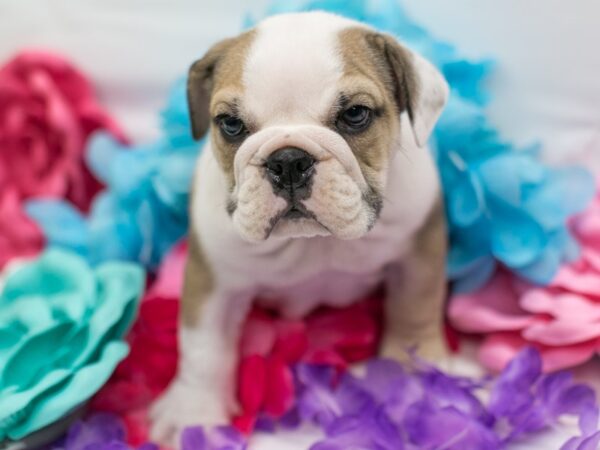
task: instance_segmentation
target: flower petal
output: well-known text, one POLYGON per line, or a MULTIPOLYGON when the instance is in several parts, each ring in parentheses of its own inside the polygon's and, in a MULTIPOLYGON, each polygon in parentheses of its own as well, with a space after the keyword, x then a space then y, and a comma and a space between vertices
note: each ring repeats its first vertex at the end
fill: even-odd
POLYGON ((482 333, 506 330, 517 330, 525 328, 536 320, 519 306, 517 294, 513 281, 507 273, 501 273, 494 277, 482 290, 472 293, 455 295, 449 305, 448 315, 452 324, 462 331, 472 333, 482 333))
MULTIPOLYGON (((501 371, 516 355, 522 348, 528 345, 533 345, 517 333, 495 333, 485 338, 478 352, 478 358, 483 365, 490 370, 497 372, 501 371)), ((551 347, 540 345, 536 345, 542 357, 544 372, 549 372, 577 366, 591 359, 596 353, 599 346, 597 340, 558 347, 551 347)))

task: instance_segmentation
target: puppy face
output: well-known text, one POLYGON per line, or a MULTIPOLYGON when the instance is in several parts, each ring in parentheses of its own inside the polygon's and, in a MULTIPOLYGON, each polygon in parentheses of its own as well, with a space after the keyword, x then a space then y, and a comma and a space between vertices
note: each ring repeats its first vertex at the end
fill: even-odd
POLYGON ((374 225, 382 208, 384 191, 389 173, 389 161, 393 151, 398 151, 401 133, 413 133, 418 146, 423 146, 447 98, 447 85, 435 68, 403 47, 394 39, 351 21, 324 13, 303 13, 276 16, 265 21, 256 28, 237 37, 220 42, 191 67, 188 82, 188 96, 194 137, 200 137, 210 128, 212 149, 228 182, 229 192, 228 212, 238 233, 248 241, 261 241, 271 237, 305 237, 319 235, 331 235, 344 239, 360 238, 374 225), (400 130, 400 114, 409 113, 412 130, 400 130))

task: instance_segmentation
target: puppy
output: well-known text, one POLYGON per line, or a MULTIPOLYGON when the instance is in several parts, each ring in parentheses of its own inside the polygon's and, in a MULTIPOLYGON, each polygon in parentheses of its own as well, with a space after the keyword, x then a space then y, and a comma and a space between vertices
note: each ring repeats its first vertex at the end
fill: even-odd
POLYGON ((199 138, 210 130, 210 137, 197 163, 190 208, 191 226, 181 314, 179 374, 153 409, 153 439, 171 441, 184 426, 192 424, 225 424, 236 410, 235 371, 240 330, 254 298, 260 298, 287 317, 301 317, 319 305, 346 306, 384 284, 386 288, 386 327, 381 352, 384 357, 402 358, 409 347, 416 346, 423 356, 432 358, 444 353, 442 326, 445 285, 446 231, 438 175, 425 143, 447 99, 448 87, 440 73, 428 62, 399 44, 395 39, 356 22, 322 12, 276 15, 237 37, 219 42, 189 69, 188 98, 194 137, 199 138))

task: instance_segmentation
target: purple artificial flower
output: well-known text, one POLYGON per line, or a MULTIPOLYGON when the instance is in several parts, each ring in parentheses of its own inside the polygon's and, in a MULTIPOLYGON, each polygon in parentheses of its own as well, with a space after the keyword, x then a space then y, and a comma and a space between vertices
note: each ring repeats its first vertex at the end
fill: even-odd
POLYGON ((333 394, 333 388, 335 373, 334 368, 323 366, 299 364, 296 368, 295 372, 298 385, 298 391, 297 401, 298 413, 302 420, 308 421, 312 421, 320 425, 325 425, 331 423, 334 419, 342 414, 340 407, 333 394))
MULTIPOLYGON (((58 448, 66 450, 131 450, 125 440, 126 436, 125 427, 120 418, 112 414, 104 413, 95 413, 85 420, 80 420, 71 425, 64 439, 56 446, 51 446, 51 448, 58 448)), ((137 450, 159 450, 158 446, 152 443, 147 443, 140 446, 137 450)))
POLYGON ((313 445, 309 450, 346 450, 350 448, 376 450, 404 450, 405 447, 399 430, 396 424, 391 421, 383 409, 376 411, 370 411, 363 415, 352 415, 340 417, 330 424, 327 430, 327 438, 313 445))
POLYGON ((160 447, 156 444, 151 442, 147 442, 139 446, 137 450, 160 450, 160 447))
POLYGON ((297 406, 295 406, 282 416, 278 421, 280 426, 286 429, 297 429, 302 423, 297 406))
POLYGON ((545 411, 545 415, 553 421, 557 420, 560 415, 576 415, 579 419, 579 425, 582 432, 586 435, 592 435, 598 428, 598 420, 599 412, 597 404, 595 391, 591 387, 574 382, 572 374, 564 371, 544 376, 540 382, 537 391, 537 404, 541 406, 545 411))
POLYGON ((365 377, 358 380, 359 385, 362 386, 365 391, 369 392, 377 403, 382 405, 392 420, 400 421, 404 415, 407 408, 412 404, 422 398, 424 394, 423 387, 419 379, 408 373, 395 361, 382 359, 370 360, 367 365, 365 377))
POLYGON ((573 383, 571 374, 563 372, 548 376, 541 386, 542 395, 554 420, 563 414, 577 415, 579 419, 579 425, 581 436, 572 438, 562 446, 560 450, 597 450, 600 446, 600 432, 598 428, 599 410, 597 405, 595 392, 588 386, 573 383))
POLYGON ((247 447, 247 440, 238 430, 230 426, 221 426, 213 429, 209 436, 209 442, 211 446, 211 450, 245 450, 247 447))
POLYGON ((117 441, 113 441, 106 443, 97 443, 91 444, 85 447, 85 450, 129 450, 129 446, 125 442, 117 441))
POLYGON ((65 450, 92 450, 107 449, 115 450, 118 448, 128 449, 124 443, 125 437, 125 427, 119 418, 111 414, 102 413, 98 413, 93 415, 86 420, 81 420, 74 423, 68 430, 64 443, 65 450), (114 447, 121 444, 125 447, 114 447))
POLYGON ((365 376, 358 381, 363 387, 367 391, 379 402, 385 402, 389 400, 391 396, 398 397, 398 387, 402 386, 410 382, 411 378, 406 372, 403 367, 393 360, 385 359, 374 359, 367 363, 365 376))
POLYGON ((594 434, 598 428, 598 409, 595 392, 588 386, 575 383, 571 374, 563 371, 545 375, 541 371, 541 358, 537 350, 530 347, 522 350, 500 375, 492 391, 489 409, 496 418, 504 420, 510 425, 509 433, 504 440, 508 442, 525 433, 533 433, 544 429, 557 422, 561 415, 573 415, 578 417, 583 439, 594 434))
POLYGON ((277 425, 277 421, 268 415, 264 414, 260 414, 257 418, 254 428, 254 431, 258 431, 266 433, 274 433, 277 425))
MULTIPOLYGON (((278 421, 263 416, 260 428, 274 432, 280 427, 296 427, 304 420, 319 425, 326 437, 312 446, 310 450, 345 450, 351 448, 367 450, 500 450, 520 436, 550 427, 565 415, 575 416, 579 419, 580 436, 571 438, 560 450, 597 450, 600 445, 600 432, 598 428, 599 410, 595 393, 590 387, 575 383, 571 374, 564 372, 542 375, 540 355, 534 348, 523 349, 492 384, 490 402, 483 404, 476 395, 487 383, 466 378, 451 376, 415 358, 409 370, 390 360, 373 360, 368 363, 363 378, 348 373, 341 375, 332 367, 300 364, 294 369, 297 405, 278 421)), ((79 421, 72 426, 59 447, 65 450, 130 450, 125 441, 125 427, 118 417, 108 414, 96 414, 83 421, 79 421)), ((246 438, 233 427, 216 427, 208 430, 198 426, 186 428, 181 437, 181 450, 247 450, 246 438)), ((146 444, 137 450, 159 450, 154 444, 146 444)))
POLYGON ((598 450, 600 447, 600 430, 586 437, 575 437, 566 442, 559 450, 598 450))
POLYGON ((325 429, 338 418, 349 415, 354 415, 375 409, 375 402, 371 395, 362 388, 350 374, 344 374, 339 382, 335 383, 336 374, 333 368, 322 366, 300 364, 296 371, 301 387, 297 397, 298 413, 301 419, 315 422, 325 429))
POLYGON ((475 390, 481 388, 481 384, 477 383, 470 379, 448 375, 435 368, 431 368, 420 373, 419 376, 423 390, 429 402, 436 405, 436 409, 443 410, 450 408, 454 409, 465 416, 474 419, 488 427, 493 426, 495 421, 494 416, 490 414, 480 400, 474 394, 475 390))
POLYGON ((463 411, 452 406, 439 406, 429 397, 415 403, 408 408, 401 425, 408 437, 409 441, 420 449, 471 450, 479 449, 494 450, 502 448, 501 440, 490 426, 475 415, 469 415, 469 411, 463 411))
POLYGON ((539 431, 555 423, 564 415, 578 416, 582 436, 569 440, 561 450, 595 450, 600 438, 598 432, 598 408, 594 391, 587 386, 574 383, 572 376, 564 372, 547 375, 542 374, 540 354, 534 348, 525 348, 498 377, 492 387, 489 404, 483 404, 475 394, 489 383, 448 375, 418 359, 413 360, 413 369, 409 372, 395 362, 386 360, 374 360, 368 363, 365 376, 361 378, 346 373, 338 382, 333 368, 299 365, 296 372, 299 418, 319 424, 326 436, 310 450, 339 450, 352 447, 373 450, 402 449, 443 449, 447 450, 500 449, 523 434, 539 431))
POLYGON ((188 427, 184 429, 181 435, 181 450, 208 450, 208 445, 206 436, 204 430, 202 426, 195 426, 193 427, 188 427))
POLYGON ((193 426, 184 429, 181 436, 181 450, 245 450, 247 447, 246 439, 234 428, 230 426, 226 426, 216 427, 206 432, 202 426, 193 426))
POLYGON ((495 417, 500 418, 505 417, 510 419, 526 411, 533 402, 532 387, 541 375, 542 365, 540 354, 532 347, 527 347, 520 352, 507 366, 501 373, 493 387, 491 393, 489 406, 489 410, 495 417))

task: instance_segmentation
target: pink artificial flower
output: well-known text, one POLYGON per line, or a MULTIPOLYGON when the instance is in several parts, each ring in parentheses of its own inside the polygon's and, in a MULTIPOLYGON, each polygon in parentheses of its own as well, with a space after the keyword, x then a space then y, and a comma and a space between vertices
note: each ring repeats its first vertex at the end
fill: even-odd
POLYGON ((524 346, 532 345, 541 352, 544 371, 553 371, 581 364, 600 351, 600 194, 584 213, 573 220, 572 229, 581 246, 580 260, 562 267, 549 286, 541 287, 528 285, 505 272, 499 272, 488 285, 477 293, 455 296, 450 303, 449 316, 452 324, 460 331, 483 335, 483 342, 479 351, 480 361, 491 370, 500 371, 524 346))
POLYGON ((123 135, 118 126, 97 103, 90 85, 81 73, 59 56, 41 52, 30 51, 20 53, 0 69, 0 267, 14 256, 28 256, 37 252, 42 247, 42 234, 23 214, 21 205, 24 200, 33 197, 67 198, 84 211, 88 208, 92 198, 102 187, 83 164, 83 151, 87 140, 91 133, 99 129, 106 129, 122 140, 123 135))
POLYGON ((581 215, 575 218, 572 223, 572 229, 575 235, 580 242, 582 248, 580 260, 575 263, 567 265, 561 268, 552 283, 552 286, 568 291, 590 297, 600 301, 600 188, 599 192, 587 210, 581 215))
POLYGON ((163 259, 157 275, 156 279, 146 295, 153 298, 162 298, 179 299, 183 285, 184 271, 188 248, 187 241, 182 240, 171 248, 163 259))

